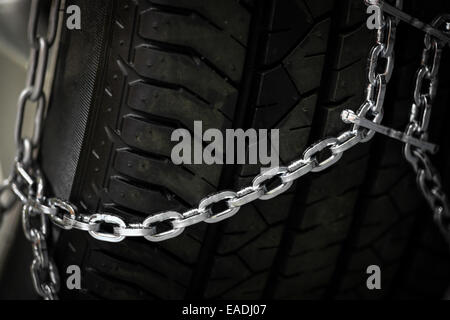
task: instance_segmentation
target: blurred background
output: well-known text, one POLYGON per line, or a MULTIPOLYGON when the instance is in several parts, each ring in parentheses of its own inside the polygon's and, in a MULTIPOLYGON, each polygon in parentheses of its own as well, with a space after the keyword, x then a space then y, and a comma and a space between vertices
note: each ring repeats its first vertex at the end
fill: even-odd
MULTIPOLYGON (((0 0, 0 179, 4 179, 8 175, 15 156, 14 131, 17 99, 25 83, 28 56, 27 25, 30 0, 0 0)), ((31 248, 23 236, 20 220, 19 208, 16 208, 3 217, 0 229, 0 299, 35 299, 36 297, 32 289, 31 278, 29 274, 29 267, 31 260, 31 248)))

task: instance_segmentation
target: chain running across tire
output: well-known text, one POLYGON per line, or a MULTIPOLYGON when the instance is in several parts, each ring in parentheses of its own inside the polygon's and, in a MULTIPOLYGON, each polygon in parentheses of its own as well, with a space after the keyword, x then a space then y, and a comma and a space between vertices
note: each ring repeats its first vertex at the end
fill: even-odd
MULTIPOLYGON (((323 140, 309 147, 304 153, 302 158, 285 167, 272 168, 254 178, 252 185, 237 192, 229 191, 223 191, 209 196, 200 201, 198 207, 182 213, 171 211, 162 212, 149 217, 139 224, 128 224, 119 217, 103 213, 90 215, 78 213, 77 208, 69 203, 59 199, 49 198, 38 201, 39 209, 49 216, 53 223, 66 230, 75 229, 87 231, 95 238, 103 241, 116 242, 122 241, 126 237, 143 237, 150 241, 161 241, 178 236, 187 227, 201 222, 216 223, 231 217, 239 211, 240 207, 256 200, 269 200, 288 190, 294 181, 311 172, 321 172, 334 164, 341 159, 343 153, 359 143, 370 141, 376 132, 354 125, 351 130, 344 132, 339 136, 323 140), (105 224, 113 225, 113 233, 100 231, 100 227, 105 224), (170 223, 170 230, 158 231, 158 225, 170 223), (214 206, 225 205, 226 209, 215 213, 214 206), (330 153, 327 159, 317 159, 326 152, 330 153)), ((359 117, 371 118, 374 123, 380 123, 383 117, 383 103, 387 84, 391 77, 394 65, 394 49, 397 20, 386 16, 384 25, 378 32, 377 40, 370 53, 369 61, 368 76, 370 83, 367 89, 367 98, 358 112, 359 117), (388 61, 383 72, 377 74, 377 66, 380 58, 388 61)), ((21 177, 28 172, 21 161, 17 161, 17 167, 21 177)), ((22 194, 20 198, 25 204, 29 201, 27 196, 22 194)), ((35 183, 31 176, 26 179, 32 187, 35 183)))
MULTIPOLYGON (((255 177, 251 186, 237 191, 223 191, 204 198, 197 207, 182 213, 171 211, 162 212, 147 218, 142 223, 128 224, 120 217, 104 213, 94 214, 79 213, 75 206, 64 200, 46 197, 46 189, 37 158, 46 102, 46 97, 43 88, 45 80, 49 50, 55 42, 60 0, 54 0, 52 4, 47 37, 38 36, 37 29, 39 18, 39 0, 32 0, 29 33, 31 47, 30 64, 26 86, 19 98, 19 108, 16 129, 17 156, 11 176, 0 187, 0 214, 10 209, 15 202, 7 195, 12 191, 23 205, 22 216, 25 235, 33 246, 34 259, 31 267, 34 285, 38 293, 45 299, 56 299, 59 285, 56 268, 47 252, 46 239, 48 233, 47 216, 56 225, 66 230, 75 229, 86 231, 96 239, 111 242, 118 242, 128 237, 143 237, 150 241, 157 242, 178 236, 187 227, 201 222, 216 223, 235 215, 241 207, 256 200, 269 200, 288 190, 294 181, 311 172, 323 171, 340 160, 344 152, 359 144, 370 141, 377 132, 356 124, 349 130, 336 137, 328 138, 318 142, 307 149, 301 158, 284 167, 273 168, 255 177), (22 138, 23 117, 27 101, 37 103, 34 133, 31 138, 22 138), (111 225, 113 232, 105 232, 104 225, 111 225), (168 224, 170 228, 160 229, 168 224)), ((358 118, 366 119, 377 125, 381 123, 383 116, 383 105, 387 86, 394 68, 394 50, 396 30, 399 19, 389 16, 383 16, 383 26, 378 30, 376 42, 370 52, 367 73, 369 84, 366 91, 366 99, 357 112, 358 118), (378 70, 382 60, 386 62, 382 73, 378 70)), ((406 134, 425 140, 431 106, 436 90, 440 56, 442 45, 440 41, 427 35, 425 41, 424 58, 417 79, 410 124, 406 134), (423 79, 430 80, 429 92, 421 93, 423 79), (428 66, 430 53, 434 53, 432 64, 428 66)), ((405 144, 405 155, 412 164, 418 175, 418 184, 431 206, 436 219, 446 237, 450 238, 447 220, 450 216, 446 197, 442 190, 440 180, 426 153, 419 148, 405 144)), ((442 16, 433 24, 436 28, 448 21, 449 16, 442 16)), ((400 9, 402 1, 398 0, 396 5, 400 9)))

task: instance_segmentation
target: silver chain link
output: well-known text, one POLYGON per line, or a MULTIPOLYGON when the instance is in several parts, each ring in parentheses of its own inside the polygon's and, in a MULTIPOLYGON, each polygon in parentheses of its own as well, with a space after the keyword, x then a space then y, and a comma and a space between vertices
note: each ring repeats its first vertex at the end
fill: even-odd
MULTIPOLYGON (((432 107, 436 94, 438 83, 438 76, 442 51, 445 45, 441 40, 426 34, 424 41, 425 46, 423 50, 421 65, 417 72, 413 98, 413 102, 410 113, 410 120, 405 134, 424 140, 428 140, 428 129, 430 121, 432 107)), ((404 150, 404 154, 407 160, 413 167, 417 175, 417 183, 419 188, 432 210, 436 222, 447 241, 450 243, 450 214, 447 196, 444 191, 439 173, 433 165, 428 155, 424 150, 415 147, 409 144, 405 144, 404 150)), ((432 22, 432 27, 439 29, 448 33, 449 29, 450 15, 441 15, 432 22)))

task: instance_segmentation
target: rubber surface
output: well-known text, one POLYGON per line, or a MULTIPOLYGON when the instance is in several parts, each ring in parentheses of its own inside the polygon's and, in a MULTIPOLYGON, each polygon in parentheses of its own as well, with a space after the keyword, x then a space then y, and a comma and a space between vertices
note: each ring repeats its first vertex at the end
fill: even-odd
MULTIPOLYGON (((345 108, 357 109, 363 100, 366 83, 366 59, 375 35, 366 28, 365 6, 361 0, 332 1, 296 0, 233 1, 169 0, 114 0, 105 5, 105 44, 99 53, 103 58, 95 72, 95 82, 70 197, 82 209, 115 213, 132 222, 163 210, 185 210, 215 190, 232 189, 248 184, 260 168, 254 165, 219 166, 193 165, 174 166, 169 157, 174 144, 169 137, 175 128, 193 130, 194 120, 202 120, 204 131, 208 128, 280 128, 280 163, 287 163, 299 157, 311 143, 325 136, 334 136, 348 127, 340 121, 339 113, 345 108)), ((401 144, 378 135, 373 141, 350 150, 337 165, 319 174, 307 176, 278 198, 246 206, 232 219, 216 225, 201 224, 187 229, 180 237, 161 243, 150 243, 142 239, 128 239, 118 244, 102 243, 81 232, 62 232, 56 247, 56 258, 63 279, 67 265, 76 264, 82 267, 82 291, 72 291, 62 288, 62 298, 147 299, 207 298, 212 299, 314 299, 441 298, 450 282, 448 249, 432 223, 431 215, 416 188, 413 172, 402 156, 401 144), (378 264, 382 271, 382 290, 366 290, 366 266, 378 264)), ((412 96, 413 78, 421 57, 423 34, 403 24, 399 27, 396 51, 396 69, 388 88, 385 123, 400 129, 406 125, 412 96)), ((405 3, 405 10, 427 21, 449 8, 448 2, 435 0, 419 5, 419 1, 405 3)), ((435 116, 436 138, 447 144, 448 134, 441 134, 449 92, 440 89, 435 116)), ((437 159, 448 181, 448 148, 444 147, 437 159)), ((79 1, 84 12, 94 6, 87 1, 79 1)), ((58 98, 53 98, 50 113, 57 113, 58 98)), ((76 36, 64 30, 63 44, 76 36)), ((441 88, 448 84, 448 76, 442 71, 441 88)), ((70 46, 60 57, 61 61, 75 49, 70 46)), ((446 56, 441 70, 449 68, 446 56)), ((63 88, 67 85, 62 81, 55 86, 63 88)), ((73 92, 70 101, 77 101, 73 92)))

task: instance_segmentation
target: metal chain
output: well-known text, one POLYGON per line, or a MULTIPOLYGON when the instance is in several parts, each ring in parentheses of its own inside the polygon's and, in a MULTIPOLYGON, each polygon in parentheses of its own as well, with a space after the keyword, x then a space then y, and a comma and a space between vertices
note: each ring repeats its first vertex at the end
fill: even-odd
MULTIPOLYGON (((39 0, 32 0, 29 33, 31 47, 30 64, 26 87, 20 96, 18 104, 19 109, 15 135, 18 152, 12 174, 0 187, 0 213, 11 207, 13 202, 4 200, 7 193, 12 191, 22 203, 23 226, 26 237, 32 242, 34 258, 32 268, 33 281, 38 293, 46 299, 56 299, 59 285, 58 272, 47 251, 46 238, 48 234, 48 218, 54 224, 66 230, 76 229, 86 231, 96 239, 111 242, 118 242, 128 237, 142 237, 153 242, 162 241, 180 235, 186 227, 202 222, 216 223, 234 216, 241 207, 256 200, 267 200, 276 197, 289 189, 296 180, 311 172, 320 172, 330 167, 340 160, 344 152, 361 143, 369 142, 377 131, 354 123, 350 129, 337 137, 327 138, 312 145, 306 150, 301 158, 284 167, 273 168, 256 176, 251 185, 238 191, 222 191, 208 196, 201 201, 197 207, 184 212, 164 211, 150 216, 140 223, 128 223, 120 217, 105 213, 88 214, 80 213, 72 203, 56 198, 46 198, 44 181, 37 160, 41 132, 46 103, 45 94, 43 90, 49 50, 56 38, 59 0, 53 0, 47 36, 43 37, 38 34, 39 10, 39 0), (36 104, 34 133, 31 138, 24 138, 22 132, 23 118, 27 101, 36 104)), ((387 85, 392 75, 394 64, 394 47, 398 18, 383 15, 383 25, 377 32, 376 42, 370 51, 367 71, 368 83, 365 100, 356 113, 358 118, 370 121, 375 125, 379 125, 383 117, 383 108, 387 85)), ((440 42, 428 35, 425 39, 426 47, 421 69, 418 73, 414 104, 411 113, 411 122, 406 134, 425 140, 429 119, 429 113, 436 89, 441 47, 440 42), (431 83, 426 93, 421 92, 424 79, 431 83), (432 65, 428 64, 432 54, 432 65)), ((405 154, 418 173, 418 183, 433 209, 436 219, 442 228, 447 228, 448 206, 436 171, 432 166, 426 154, 419 148, 406 143, 405 154)), ((396 7, 401 9, 402 1, 397 0, 396 7)), ((346 120, 346 115, 344 110, 342 117, 346 120)), ((441 23, 441 19, 433 25, 441 23)))
MULTIPOLYGON (((414 93, 414 102, 411 107, 409 123, 407 127, 406 134, 423 140, 427 140, 432 106, 435 98, 438 84, 438 76, 442 51, 445 45, 441 40, 426 34, 424 41, 425 46, 423 50, 421 65, 417 72, 416 77, 414 93)), ((432 210, 434 219, 448 242, 450 243, 450 211, 447 197, 442 187, 441 179, 438 172, 432 163, 428 155, 423 149, 415 147, 407 143, 404 148, 404 154, 407 160, 413 167, 417 175, 417 183, 419 188, 432 210)), ((448 33, 449 31, 450 15, 441 15, 432 22, 432 27, 440 29, 448 33)))
POLYGON ((48 215, 54 214, 56 210, 46 204, 44 180, 40 171, 37 156, 39 151, 43 121, 46 105, 46 96, 44 88, 50 49, 55 42, 57 31, 60 0, 52 0, 48 21, 41 21, 41 0, 31 0, 30 13, 28 31, 28 35, 30 47, 30 54, 26 85, 19 97, 15 136, 17 152, 11 176, 0 185, 0 214, 11 209, 17 199, 22 203, 22 224, 25 235, 32 245, 33 259, 31 267, 31 274, 36 292, 42 297, 47 300, 57 299, 57 293, 59 289, 59 282, 57 268, 48 253, 47 247, 48 225, 48 215), (34 115, 34 129, 31 137, 25 137, 23 133, 24 115, 29 104, 36 104, 34 115), (44 36, 39 33, 39 29, 47 24, 47 34, 44 36), (11 192, 17 195, 15 199, 10 196, 11 192))
MULTIPOLYGON (((54 198, 50 199, 31 197, 27 193, 21 192, 20 186, 16 186, 16 176, 12 177, 10 185, 25 205, 24 216, 29 217, 31 212, 39 213, 36 217, 49 216, 53 223, 66 230, 75 229, 87 231, 93 237, 99 240, 117 243, 127 237, 142 237, 154 243, 178 236, 187 227, 201 222, 216 223, 233 216, 245 205, 256 200, 266 200, 274 198, 289 189, 294 181, 311 172, 321 172, 334 164, 342 158, 343 153, 359 143, 368 142, 376 133, 354 124, 351 129, 336 137, 325 139, 314 144, 305 151, 302 158, 284 167, 273 168, 260 174, 253 180, 252 185, 236 192, 232 191, 222 191, 208 196, 201 201, 197 207, 182 213, 171 211, 161 212, 150 216, 141 223, 128 224, 120 217, 106 213, 90 214, 80 214, 75 206, 63 200, 54 198), (326 158, 320 157, 326 154, 326 158)), ((385 17, 383 26, 378 32, 376 42, 369 54, 367 98, 358 111, 358 115, 380 124, 383 116, 383 104, 387 84, 391 77, 394 65, 394 48, 397 19, 385 17), (378 71, 383 59, 385 63, 384 70, 378 71)), ((24 140, 20 137, 21 119, 18 123, 18 146, 21 153, 15 171, 19 173, 21 182, 28 182, 28 188, 33 189, 36 185, 33 175, 27 176, 31 163, 35 163, 24 149, 31 153, 39 140, 40 125, 37 125, 36 136, 29 140, 24 140)), ((19 105, 23 105, 23 100, 30 99, 38 102, 39 116, 35 119, 40 123, 43 106, 43 95, 38 93, 42 82, 38 71, 38 80, 32 80, 21 96, 19 105)), ((33 231, 29 238, 33 240, 45 235, 45 227, 43 222, 40 228, 33 231)), ((42 51, 46 52, 48 42, 41 38, 32 42, 43 47, 42 51)), ((28 223, 24 218, 25 229, 29 230, 28 223)), ((40 66, 44 62, 39 62, 32 65, 40 66)), ((40 61, 46 61, 39 53, 40 61)), ((33 52, 32 59, 38 54, 33 52)), ((36 68, 36 70, 43 70, 46 68, 36 68)), ((32 79, 36 71, 32 71, 32 79)), ((49 270, 55 270, 53 265, 49 270)))

